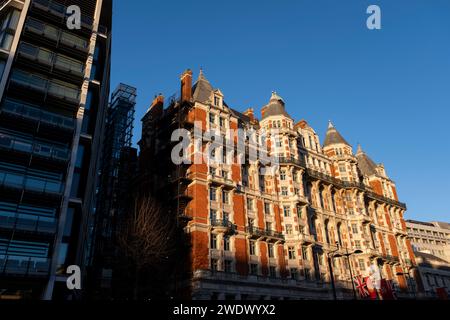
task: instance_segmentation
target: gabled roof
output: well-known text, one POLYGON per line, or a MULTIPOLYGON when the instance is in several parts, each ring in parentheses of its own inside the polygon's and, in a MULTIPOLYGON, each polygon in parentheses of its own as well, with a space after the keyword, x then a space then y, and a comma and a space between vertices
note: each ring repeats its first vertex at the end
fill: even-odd
POLYGON ((208 80, 205 77, 202 70, 200 70, 199 76, 192 88, 193 94, 193 100, 198 102, 205 103, 210 99, 211 95, 214 90, 212 86, 208 80))
POLYGON ((284 101, 277 93, 273 91, 268 105, 265 108, 265 110, 262 119, 266 118, 270 116, 281 115, 283 115, 290 118, 289 114, 287 113, 285 109, 285 105, 284 101))
POLYGON ((330 121, 329 124, 324 143, 324 147, 329 146, 335 144, 345 144, 349 146, 351 145, 342 137, 342 136, 336 129, 330 121))
POLYGON ((367 176, 377 175, 378 174, 376 169, 377 167, 376 163, 363 151, 360 145, 358 145, 358 149, 356 155, 357 160, 358 164, 357 165, 361 172, 362 173, 367 176))

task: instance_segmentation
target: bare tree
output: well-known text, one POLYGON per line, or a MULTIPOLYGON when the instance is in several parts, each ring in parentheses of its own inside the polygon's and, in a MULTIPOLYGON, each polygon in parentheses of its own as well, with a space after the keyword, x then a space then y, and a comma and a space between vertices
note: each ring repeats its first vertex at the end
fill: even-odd
POLYGON ((159 204, 156 200, 148 196, 145 196, 140 198, 136 199, 133 211, 126 219, 123 230, 120 234, 119 239, 119 246, 126 257, 130 259, 135 269, 134 295, 134 299, 138 299, 138 295, 140 282, 140 273, 145 269, 155 267, 167 261, 171 255, 175 252, 175 244, 174 237, 176 228, 172 218, 159 204))

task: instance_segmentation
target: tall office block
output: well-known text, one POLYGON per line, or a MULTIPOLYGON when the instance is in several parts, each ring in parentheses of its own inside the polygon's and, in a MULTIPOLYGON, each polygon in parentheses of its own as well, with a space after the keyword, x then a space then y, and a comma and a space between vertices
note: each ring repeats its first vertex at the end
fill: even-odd
POLYGON ((79 265, 82 269, 89 257, 91 236, 91 223, 94 219, 98 167, 109 93, 112 4, 111 0, 12 0, 0 2, 0 154, 0 295, 4 298, 33 298, 37 299, 72 298, 78 293, 66 288, 67 265, 79 265), (82 14, 80 30, 68 30, 66 8, 71 5, 79 5, 82 14))

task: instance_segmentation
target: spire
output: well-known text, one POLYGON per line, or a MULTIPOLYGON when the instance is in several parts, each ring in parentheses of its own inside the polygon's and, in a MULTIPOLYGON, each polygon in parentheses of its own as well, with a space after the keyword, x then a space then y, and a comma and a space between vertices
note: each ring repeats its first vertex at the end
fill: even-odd
POLYGON ((360 144, 358 142, 357 150, 357 154, 356 152, 357 156, 359 154, 363 154, 364 153, 360 144))
POLYGON ((350 145, 335 128, 331 121, 329 121, 328 128, 324 144, 324 147, 335 144, 345 144, 349 146, 351 146, 350 145))

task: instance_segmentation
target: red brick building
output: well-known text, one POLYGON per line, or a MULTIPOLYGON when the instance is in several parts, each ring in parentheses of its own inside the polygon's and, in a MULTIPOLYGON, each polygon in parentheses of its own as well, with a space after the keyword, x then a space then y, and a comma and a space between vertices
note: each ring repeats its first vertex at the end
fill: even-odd
MULTIPOLYGON (((176 213, 186 235, 186 268, 177 275, 177 289, 195 299, 332 299, 330 267, 332 268, 338 298, 351 297, 350 271, 355 275, 366 275, 369 266, 378 266, 382 278, 392 280, 399 293, 420 289, 420 279, 416 279, 414 256, 407 235, 403 216, 407 207, 398 200, 395 184, 387 175, 383 166, 374 163, 359 146, 355 155, 352 148, 330 122, 323 146, 315 131, 304 120, 296 122, 289 116, 283 99, 274 92, 267 105, 263 107, 261 119, 257 119, 252 108, 240 113, 226 104, 223 93, 213 87, 201 72, 196 82, 192 84, 192 72, 188 70, 182 74, 180 96, 165 100, 162 96, 156 97, 143 119, 143 134, 140 143, 144 188, 150 188, 170 206, 169 214, 176 213), (206 162, 176 165, 171 160, 172 149, 179 142, 171 142, 172 131, 178 128, 186 128, 192 137, 196 125, 202 131, 213 130, 223 136, 230 129, 277 130, 270 140, 261 142, 279 162, 275 174, 264 175, 262 169, 267 165, 257 161, 246 161, 242 164, 236 163, 237 149, 233 149, 231 160, 216 164, 206 162), (407 283, 410 275, 414 281, 407 283)), ((204 137, 196 150, 194 141, 189 145, 188 156, 191 160, 205 152, 212 142, 204 137)))

